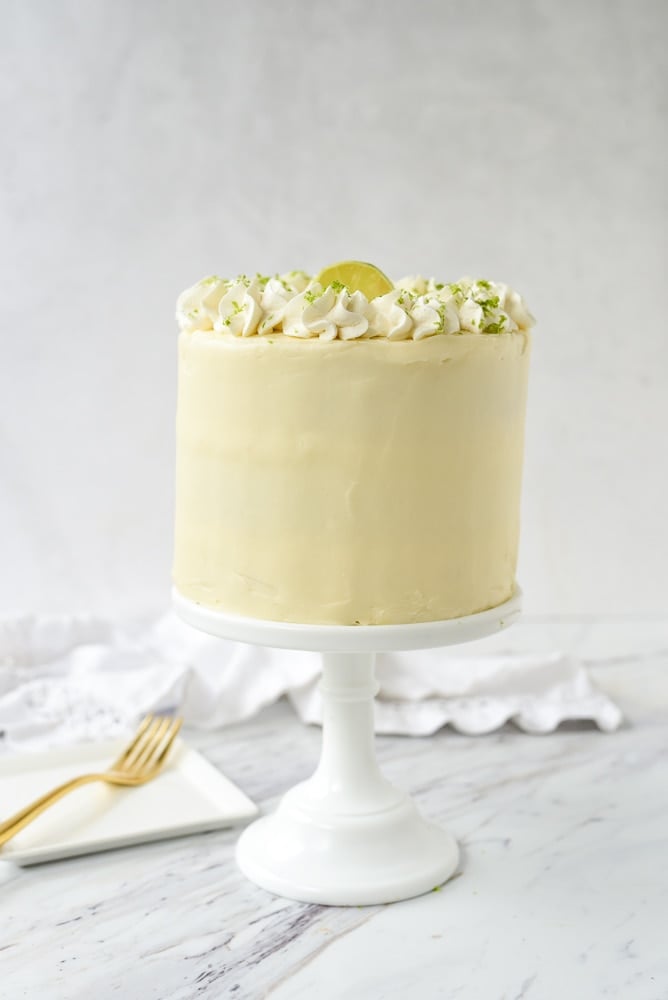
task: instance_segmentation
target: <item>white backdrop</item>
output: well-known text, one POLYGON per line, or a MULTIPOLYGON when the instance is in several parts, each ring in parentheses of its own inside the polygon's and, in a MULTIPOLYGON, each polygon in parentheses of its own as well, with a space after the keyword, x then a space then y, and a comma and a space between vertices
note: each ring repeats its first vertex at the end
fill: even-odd
POLYGON ((372 260, 395 277, 419 270, 451 281, 466 272, 507 281, 523 293, 537 319, 530 400, 520 578, 532 613, 666 613, 668 338, 665 321, 667 6, 660 1, 559 0, 455 3, 424 0, 293 2, 198 0, 0 0, 2 139, 0 443, 0 611, 89 611, 132 615, 159 609, 168 601, 171 548, 175 350, 174 300, 179 290, 206 273, 314 268, 347 256, 372 260))

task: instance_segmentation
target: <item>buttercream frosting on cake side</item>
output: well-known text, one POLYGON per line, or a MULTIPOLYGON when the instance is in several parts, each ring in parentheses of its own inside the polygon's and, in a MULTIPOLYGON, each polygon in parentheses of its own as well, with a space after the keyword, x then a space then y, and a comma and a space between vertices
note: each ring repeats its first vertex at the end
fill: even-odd
POLYGON ((181 313, 203 311, 183 325, 180 337, 174 582, 185 597, 225 612, 272 620, 328 624, 388 624, 454 618, 498 605, 511 596, 515 576, 531 319, 522 301, 487 281, 470 295, 455 292, 438 297, 421 278, 399 283, 392 301, 363 303, 345 290, 333 287, 319 314, 306 311, 328 293, 295 276, 292 290, 236 282, 233 298, 220 307, 229 291, 210 280, 211 299, 188 292, 190 303, 180 299, 181 313), (260 333, 261 324, 278 311, 281 321, 260 333), (420 322, 441 327, 420 337, 420 322), (410 321, 407 336, 390 334, 410 321), (289 323, 302 325, 290 335, 289 323))

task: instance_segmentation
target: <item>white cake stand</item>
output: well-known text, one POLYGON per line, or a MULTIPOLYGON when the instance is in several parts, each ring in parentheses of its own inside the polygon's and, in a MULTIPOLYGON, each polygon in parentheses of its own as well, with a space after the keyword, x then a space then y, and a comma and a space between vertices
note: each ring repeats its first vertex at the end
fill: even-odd
POLYGON ((459 619, 419 624, 380 626, 321 626, 274 622, 233 616, 198 605, 174 591, 174 607, 183 620, 198 629, 217 636, 253 644, 322 653, 323 734, 321 759, 312 777, 286 792, 276 812, 255 821, 242 832, 236 850, 237 864, 250 880, 275 894, 302 901, 336 905, 360 905, 386 903, 419 895, 440 885, 454 873, 458 862, 458 847, 453 835, 423 818, 407 793, 394 787, 380 773, 374 750, 373 701, 378 688, 374 675, 375 652, 443 647, 485 637, 506 627, 520 614, 520 589, 499 607, 459 619))

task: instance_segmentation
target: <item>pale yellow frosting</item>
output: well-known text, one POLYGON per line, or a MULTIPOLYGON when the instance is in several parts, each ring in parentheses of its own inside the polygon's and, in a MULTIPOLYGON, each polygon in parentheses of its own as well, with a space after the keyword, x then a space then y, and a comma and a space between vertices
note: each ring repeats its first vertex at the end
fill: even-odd
POLYGON ((530 337, 529 332, 442 334, 421 339, 301 339, 278 333, 249 337, 198 328, 180 334, 174 582, 181 593, 193 600, 229 613, 281 621, 332 624, 389 624, 454 618, 501 604, 513 591, 517 553, 525 407, 530 337))

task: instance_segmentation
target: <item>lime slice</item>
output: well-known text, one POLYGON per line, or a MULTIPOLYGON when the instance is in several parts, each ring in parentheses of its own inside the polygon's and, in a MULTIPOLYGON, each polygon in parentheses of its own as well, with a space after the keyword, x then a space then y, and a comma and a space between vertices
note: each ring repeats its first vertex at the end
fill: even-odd
POLYGON ((316 280, 325 288, 336 281, 347 287, 350 292, 361 291, 369 301, 394 289, 394 284, 386 275, 375 266, 369 263, 358 261, 343 261, 324 268, 317 276, 316 280))

